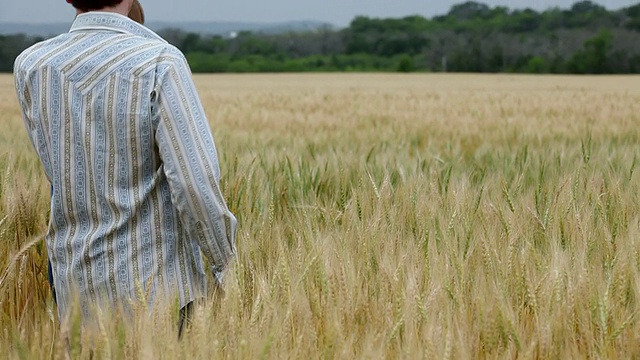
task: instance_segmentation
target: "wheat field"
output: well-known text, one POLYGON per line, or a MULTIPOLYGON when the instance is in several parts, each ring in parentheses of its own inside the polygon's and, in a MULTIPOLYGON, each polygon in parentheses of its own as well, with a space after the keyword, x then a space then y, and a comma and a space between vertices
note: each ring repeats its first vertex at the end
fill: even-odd
POLYGON ((497 75, 326 75, 198 75, 196 81, 219 148, 225 197, 239 221, 237 261, 229 277, 224 300, 210 300, 181 341, 177 341, 176 311, 141 311, 132 323, 104 315, 95 331, 81 328, 79 320, 58 324, 46 279, 46 251, 41 239, 48 223, 48 185, 22 125, 10 75, 0 76, 0 355, 12 359, 88 358, 201 359, 219 358, 364 359, 494 359, 639 358, 640 350, 640 77, 544 77, 497 75))

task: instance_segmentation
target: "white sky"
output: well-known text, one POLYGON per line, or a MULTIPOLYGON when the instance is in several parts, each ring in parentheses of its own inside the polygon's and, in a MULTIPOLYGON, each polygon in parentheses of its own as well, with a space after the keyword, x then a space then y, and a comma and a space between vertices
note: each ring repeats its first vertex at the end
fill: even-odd
MULTIPOLYGON (((148 21, 206 21, 277 22, 299 20, 315 20, 328 22, 341 26, 346 25, 357 15, 376 17, 397 17, 417 14, 429 17, 446 13, 452 5, 464 2, 464 0, 300 0, 140 0, 144 7, 148 21)), ((0 22, 41 23, 49 23, 70 22, 74 15, 74 10, 63 0, 0 0, 0 22)), ((529 7, 539 10, 555 6, 567 8, 577 0, 486 0, 481 1, 491 6, 503 5, 512 8, 524 8, 529 7)), ((639 2, 626 0, 601 0, 596 2, 612 9, 628 6, 639 2)))

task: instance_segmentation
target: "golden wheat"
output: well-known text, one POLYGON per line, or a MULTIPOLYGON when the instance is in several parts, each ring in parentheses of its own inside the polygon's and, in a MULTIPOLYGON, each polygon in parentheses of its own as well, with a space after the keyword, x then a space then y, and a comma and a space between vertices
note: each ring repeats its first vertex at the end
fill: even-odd
POLYGON ((176 312, 141 314, 132 326, 104 314, 95 332, 81 335, 79 322, 57 325, 46 282, 46 252, 41 242, 30 243, 47 229, 48 187, 22 125, 10 76, 0 76, 0 272, 7 272, 0 285, 0 352, 11 358, 55 358, 96 356, 100 358, 525 358, 640 358, 640 180, 637 167, 640 160, 640 78, 634 77, 558 77, 454 75, 355 75, 262 75, 196 76, 196 81, 209 116, 221 157, 225 197, 239 220, 238 241, 239 257, 228 283, 227 296, 217 308, 212 301, 196 317, 188 335, 179 343, 175 329, 176 312))

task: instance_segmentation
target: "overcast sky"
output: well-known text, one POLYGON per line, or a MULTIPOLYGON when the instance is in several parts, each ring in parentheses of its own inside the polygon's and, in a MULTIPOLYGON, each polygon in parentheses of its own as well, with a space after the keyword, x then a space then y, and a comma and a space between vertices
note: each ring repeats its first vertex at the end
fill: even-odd
MULTIPOLYGON (((219 21, 276 22, 298 20, 315 20, 329 22, 339 26, 347 25, 356 15, 364 15, 374 17, 396 17, 417 14, 429 17, 447 12, 451 5, 466 1, 463 0, 286 0, 141 0, 147 16, 147 21, 219 21)), ((74 10, 63 0, 0 0, 0 22, 49 23, 70 21, 74 15, 74 10)), ((501 5, 513 8, 526 8, 543 9, 555 6, 566 8, 578 0, 486 0, 481 2, 494 6, 501 5)), ((601 0, 597 2, 611 9, 624 7, 639 2, 627 0, 601 0)))

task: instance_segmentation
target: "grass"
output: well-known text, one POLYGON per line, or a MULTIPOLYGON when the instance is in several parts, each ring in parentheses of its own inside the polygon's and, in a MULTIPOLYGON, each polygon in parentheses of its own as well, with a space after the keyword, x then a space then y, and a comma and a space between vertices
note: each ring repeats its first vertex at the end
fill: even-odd
POLYGON ((22 127, 9 75, 0 77, 0 277, 0 349, 11 358, 65 358, 68 338, 71 357, 88 358, 91 350, 99 358, 533 358, 640 358, 640 86, 637 77, 560 77, 445 75, 254 75, 195 77, 220 150, 224 192, 230 207, 239 219, 237 263, 229 279, 226 298, 221 302, 209 301, 182 342, 176 341, 175 312, 147 314, 144 310, 132 324, 104 315, 93 338, 81 333, 77 321, 60 326, 55 320, 46 281, 46 252, 41 240, 48 218, 48 186, 22 127))

